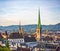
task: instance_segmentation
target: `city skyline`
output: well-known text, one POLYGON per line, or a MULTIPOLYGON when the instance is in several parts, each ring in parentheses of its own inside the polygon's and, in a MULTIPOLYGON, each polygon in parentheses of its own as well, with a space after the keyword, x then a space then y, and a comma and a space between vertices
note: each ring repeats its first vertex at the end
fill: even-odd
POLYGON ((4 26, 11 25, 15 25, 19 24, 19 22, 20 20, 22 25, 33 24, 37 24, 38 20, 38 10, 40 7, 40 12, 41 24, 47 25, 51 24, 55 24, 60 23, 60 2, 59 4, 60 1, 58 0, 49 0, 51 1, 45 0, 24 0, 26 1, 22 0, 0 0, 0 26, 3 25, 4 26))

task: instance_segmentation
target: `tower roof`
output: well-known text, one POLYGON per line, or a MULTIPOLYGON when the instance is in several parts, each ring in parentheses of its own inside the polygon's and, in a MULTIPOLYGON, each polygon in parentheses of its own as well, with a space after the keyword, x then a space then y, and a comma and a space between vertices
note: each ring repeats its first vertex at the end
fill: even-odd
POLYGON ((37 28, 40 28, 41 26, 40 14, 40 8, 38 11, 38 23, 37 28))
POLYGON ((19 30, 21 30, 21 22, 19 20, 19 30))

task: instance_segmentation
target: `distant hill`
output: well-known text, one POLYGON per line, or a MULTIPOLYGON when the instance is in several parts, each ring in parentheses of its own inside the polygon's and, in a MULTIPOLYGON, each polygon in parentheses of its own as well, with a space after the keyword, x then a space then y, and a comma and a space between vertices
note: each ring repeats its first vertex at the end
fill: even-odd
MULTIPOLYGON (((8 31, 9 32, 14 31, 18 31, 19 29, 19 25, 12 25, 10 26, 0 26, 0 31, 8 31)), ((42 30, 60 30, 60 23, 53 25, 44 25, 40 26, 42 27, 42 30)), ((38 25, 34 24, 32 25, 22 25, 23 28, 25 32, 31 32, 29 31, 33 32, 32 31, 34 32, 37 26, 38 25)))

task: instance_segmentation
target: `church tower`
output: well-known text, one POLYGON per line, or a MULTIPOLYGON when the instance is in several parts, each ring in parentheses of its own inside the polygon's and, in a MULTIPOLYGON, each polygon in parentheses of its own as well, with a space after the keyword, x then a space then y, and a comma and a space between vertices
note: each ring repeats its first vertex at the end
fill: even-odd
POLYGON ((41 25, 40 14, 40 8, 38 11, 38 22, 36 30, 36 40, 39 41, 41 40, 41 25))
POLYGON ((22 36, 24 36, 24 31, 21 25, 21 22, 19 22, 19 34, 22 36))

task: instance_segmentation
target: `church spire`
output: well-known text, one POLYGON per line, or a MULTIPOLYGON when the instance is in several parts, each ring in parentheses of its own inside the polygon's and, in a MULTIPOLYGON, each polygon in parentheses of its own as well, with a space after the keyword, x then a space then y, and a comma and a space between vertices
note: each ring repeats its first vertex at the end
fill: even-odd
POLYGON ((41 26, 40 14, 40 8, 38 11, 38 23, 37 28, 40 28, 41 26))
POLYGON ((19 21, 19 33, 21 33, 21 27, 22 29, 21 25, 21 21, 19 21))
POLYGON ((22 37, 23 37, 24 31, 22 27, 21 22, 19 22, 19 32, 21 36, 22 37))
POLYGON ((19 20, 19 30, 21 30, 21 22, 19 20))
POLYGON ((38 22, 36 30, 36 40, 39 41, 41 40, 41 25, 40 14, 40 8, 38 11, 38 22))

